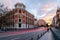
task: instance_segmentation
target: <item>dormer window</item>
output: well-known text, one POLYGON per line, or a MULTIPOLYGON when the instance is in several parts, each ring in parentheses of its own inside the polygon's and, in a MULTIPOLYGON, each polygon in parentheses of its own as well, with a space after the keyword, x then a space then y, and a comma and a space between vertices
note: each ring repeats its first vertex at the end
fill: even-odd
POLYGON ((19 13, 21 13, 21 10, 19 10, 19 13))

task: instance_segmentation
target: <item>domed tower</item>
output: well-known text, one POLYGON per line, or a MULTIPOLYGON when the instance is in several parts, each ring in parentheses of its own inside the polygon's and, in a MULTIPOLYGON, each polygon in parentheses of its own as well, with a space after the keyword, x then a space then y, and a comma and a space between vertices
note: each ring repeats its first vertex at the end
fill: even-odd
POLYGON ((15 4, 15 8, 21 9, 25 9, 26 8, 24 4, 23 3, 19 3, 19 2, 15 4))

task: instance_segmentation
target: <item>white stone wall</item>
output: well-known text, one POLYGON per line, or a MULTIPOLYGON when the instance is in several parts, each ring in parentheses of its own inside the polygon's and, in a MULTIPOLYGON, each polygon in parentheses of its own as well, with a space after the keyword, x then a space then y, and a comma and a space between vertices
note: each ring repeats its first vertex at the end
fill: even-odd
POLYGON ((34 28, 34 25, 29 25, 29 28, 34 28))
POLYGON ((36 26, 32 25, 29 25, 29 28, 27 23, 27 28, 25 23, 24 25, 22 22, 21 26, 20 28, 18 22, 16 25, 15 23, 13 28, 13 25, 3 27, 4 28, 12 28, 23 29, 30 28, 34 28, 36 26))
POLYGON ((16 24, 14 24, 14 28, 19 28, 18 23, 16 24))
MULTIPOLYGON (((26 26, 26 24, 22 24, 21 28, 25 28, 28 28, 28 24, 27 23, 27 27, 26 26)), ((34 28, 34 25, 29 25, 29 29, 30 28, 34 28)))
POLYGON ((23 24, 22 22, 21 27, 22 28, 26 28, 26 24, 23 24))
POLYGON ((4 28, 2 29, 10 28, 14 28, 13 25, 9 25, 11 26, 4 26, 0 28, 4 28))

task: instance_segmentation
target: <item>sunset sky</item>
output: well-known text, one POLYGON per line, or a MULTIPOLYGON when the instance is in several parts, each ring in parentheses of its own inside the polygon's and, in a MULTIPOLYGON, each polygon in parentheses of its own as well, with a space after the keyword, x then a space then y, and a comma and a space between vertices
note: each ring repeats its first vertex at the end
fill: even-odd
POLYGON ((33 14, 34 16, 35 14, 35 18, 39 19, 43 19, 47 21, 51 21, 53 17, 54 17, 56 12, 57 6, 59 6, 60 2, 60 0, 0 0, 0 3, 4 3, 6 7, 7 6, 10 8, 14 8, 14 4, 18 3, 16 2, 21 2, 25 4, 26 6, 26 10, 33 14))

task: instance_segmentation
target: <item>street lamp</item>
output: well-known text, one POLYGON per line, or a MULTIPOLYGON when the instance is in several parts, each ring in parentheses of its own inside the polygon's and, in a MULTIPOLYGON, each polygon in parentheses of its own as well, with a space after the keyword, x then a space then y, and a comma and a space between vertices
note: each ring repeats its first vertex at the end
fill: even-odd
POLYGON ((26 29, 27 27, 27 12, 26 14, 26 29))

